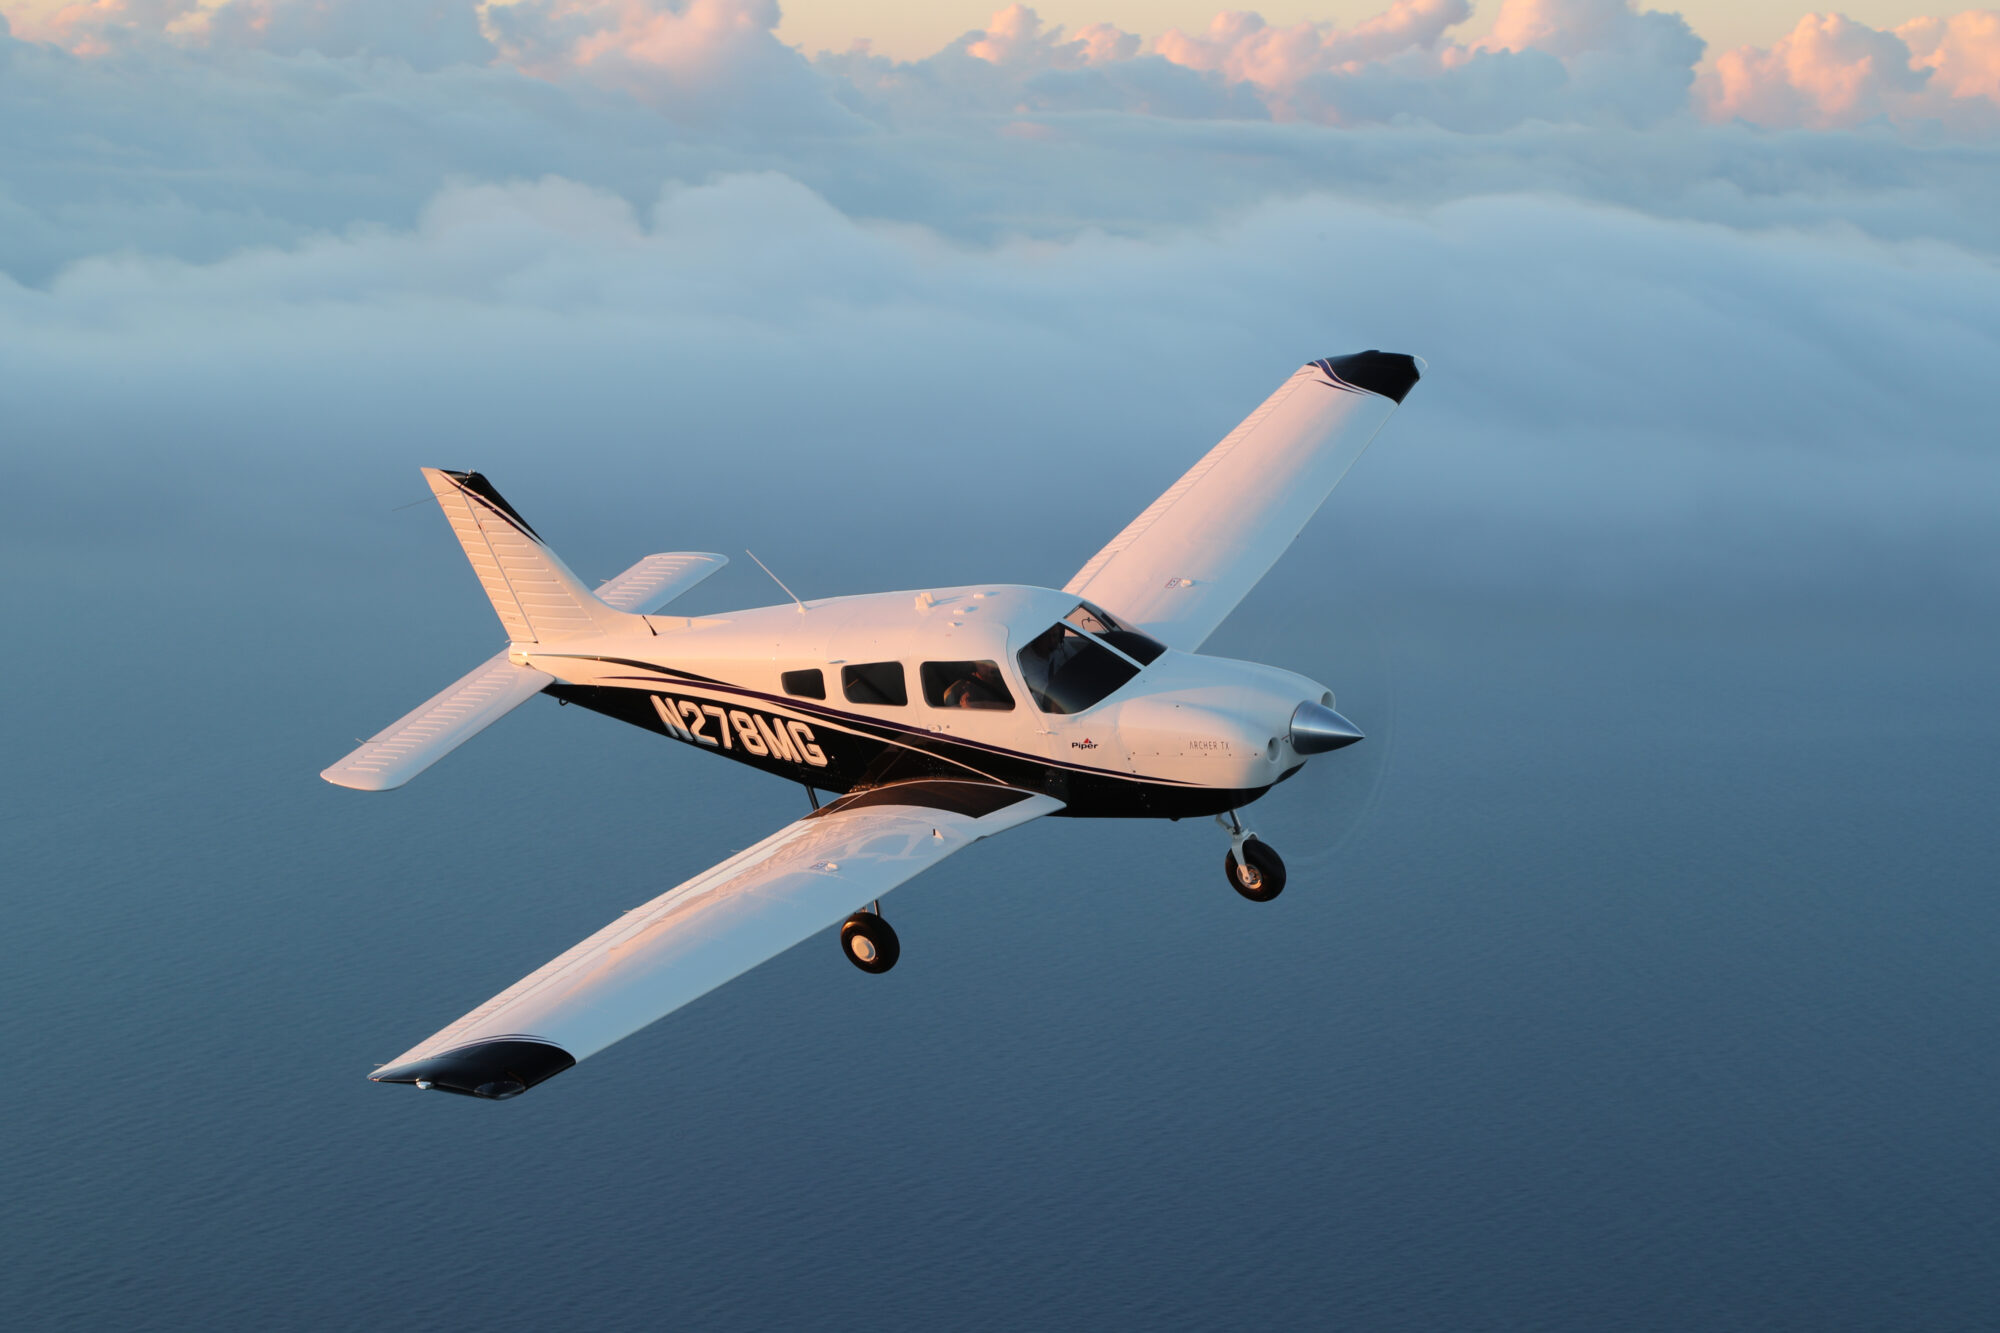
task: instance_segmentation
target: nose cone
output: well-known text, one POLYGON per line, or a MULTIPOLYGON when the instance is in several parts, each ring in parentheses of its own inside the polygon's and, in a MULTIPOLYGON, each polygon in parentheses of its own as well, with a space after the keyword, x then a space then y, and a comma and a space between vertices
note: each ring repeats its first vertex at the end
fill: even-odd
POLYGON ((1335 711, 1315 702, 1300 703, 1290 722, 1290 739, 1292 747, 1297 753, 1310 755, 1332 751, 1364 739, 1364 733, 1350 721, 1335 711))

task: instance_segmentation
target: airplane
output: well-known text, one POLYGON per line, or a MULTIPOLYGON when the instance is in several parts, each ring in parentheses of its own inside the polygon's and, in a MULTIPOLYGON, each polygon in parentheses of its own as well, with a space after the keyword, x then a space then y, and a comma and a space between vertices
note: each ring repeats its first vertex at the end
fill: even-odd
POLYGON ((1199 647, 1286 550, 1421 376, 1417 358, 1373 350, 1306 363, 1058 590, 1001 583, 814 599, 711 616, 662 615, 661 609, 728 562, 717 553, 657 553, 590 590, 479 472, 422 471, 510 638, 508 647, 322 772, 328 783, 370 792, 397 788, 538 692, 628 722, 689 746, 803 784, 811 809, 804 817, 620 918, 369 1075, 374 1080, 498 1101, 514 1097, 834 924, 849 962, 875 975, 895 967, 901 943, 879 909, 887 892, 973 842, 1043 817, 1215 817, 1230 837, 1224 874, 1243 898, 1268 903, 1286 887, 1283 860, 1242 822, 1239 812, 1318 756, 1364 739, 1323 684, 1275 667, 1203 655, 1199 647))

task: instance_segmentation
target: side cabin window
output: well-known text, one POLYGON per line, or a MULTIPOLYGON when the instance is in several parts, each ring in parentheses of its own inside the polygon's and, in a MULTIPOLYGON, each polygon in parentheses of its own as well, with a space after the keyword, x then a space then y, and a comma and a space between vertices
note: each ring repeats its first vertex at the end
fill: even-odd
POLYGON ((797 697, 823 700, 826 696, 824 678, 821 669, 813 668, 781 673, 781 686, 787 694, 797 697))
POLYGON ((1095 636, 1144 665, 1149 665, 1167 650, 1165 645, 1143 632, 1119 622, 1108 613, 1088 603, 1082 603, 1064 618, 1064 623, 1095 636))
POLYGON ((845 697, 849 702, 873 705, 904 706, 908 701, 904 670, 900 662, 891 661, 842 666, 842 684, 845 697))
POLYGON ((1137 675, 1139 668, 1102 645, 1094 638, 1060 622, 1039 635, 1016 655, 1032 699, 1043 712, 1060 714, 1078 713, 1096 705, 1137 675))
POLYGON ((925 702, 933 707, 998 710, 1013 710, 1015 703, 995 661, 922 662, 919 672, 925 702))

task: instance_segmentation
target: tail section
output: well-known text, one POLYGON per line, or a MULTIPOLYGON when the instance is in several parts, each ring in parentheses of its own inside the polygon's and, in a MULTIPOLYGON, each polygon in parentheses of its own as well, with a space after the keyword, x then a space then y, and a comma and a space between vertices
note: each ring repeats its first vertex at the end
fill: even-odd
POLYGON ((513 643, 544 642, 585 635, 646 629, 642 617, 610 607, 590 591, 480 473, 426 468, 422 471, 513 643))

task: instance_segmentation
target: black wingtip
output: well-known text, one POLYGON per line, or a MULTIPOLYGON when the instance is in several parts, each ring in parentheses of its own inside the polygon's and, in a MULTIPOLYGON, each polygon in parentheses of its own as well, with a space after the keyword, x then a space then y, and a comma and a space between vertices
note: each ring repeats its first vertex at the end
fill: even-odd
POLYGON ((1402 403, 1410 390, 1422 377, 1414 356, 1372 350, 1312 362, 1337 385, 1363 390, 1402 403))
POLYGON ((379 1069, 369 1076, 373 1082, 412 1084, 422 1088, 491 1100, 507 1100, 574 1066, 577 1060, 555 1044, 533 1039, 491 1039, 406 1064, 379 1069))

